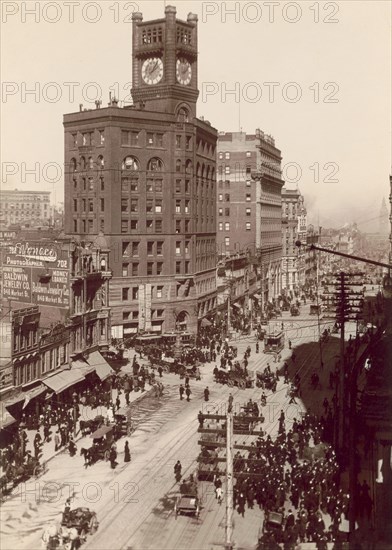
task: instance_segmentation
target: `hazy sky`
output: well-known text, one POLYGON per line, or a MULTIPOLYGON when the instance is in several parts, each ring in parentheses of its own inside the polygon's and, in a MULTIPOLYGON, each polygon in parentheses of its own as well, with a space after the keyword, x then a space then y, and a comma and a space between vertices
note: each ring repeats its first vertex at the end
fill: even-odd
MULTIPOLYGON (((277 147, 282 151, 285 180, 292 186, 299 185, 311 214, 310 220, 326 227, 356 220, 369 230, 379 212, 382 198, 388 198, 391 166, 391 4, 387 1, 346 1, 338 2, 256 2, 165 2, 177 6, 177 17, 184 20, 190 11, 199 15, 199 96, 198 116, 205 116, 219 131, 244 131, 252 133, 257 127, 274 136, 277 147)), ((52 200, 59 202, 63 197, 63 182, 60 170, 63 164, 63 137, 62 114, 79 111, 79 103, 94 109, 94 100, 102 96, 102 107, 107 105, 110 89, 122 100, 128 100, 131 83, 131 17, 133 11, 142 11, 145 20, 163 17, 165 3, 161 0, 130 2, 115 1, 17 2, 2 0, 1 75, 2 79, 1 134, 2 188, 46 189, 53 192, 52 200), (38 162, 38 174, 28 173, 33 170, 38 162)))

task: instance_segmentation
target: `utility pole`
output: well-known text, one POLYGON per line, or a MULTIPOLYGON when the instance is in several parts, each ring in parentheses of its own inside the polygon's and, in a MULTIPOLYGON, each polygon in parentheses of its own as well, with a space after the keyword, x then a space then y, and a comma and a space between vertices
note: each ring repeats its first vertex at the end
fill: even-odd
POLYGON ((233 528, 233 412, 231 411, 227 413, 226 428, 226 503, 226 550, 232 550, 233 546, 232 540, 233 528))

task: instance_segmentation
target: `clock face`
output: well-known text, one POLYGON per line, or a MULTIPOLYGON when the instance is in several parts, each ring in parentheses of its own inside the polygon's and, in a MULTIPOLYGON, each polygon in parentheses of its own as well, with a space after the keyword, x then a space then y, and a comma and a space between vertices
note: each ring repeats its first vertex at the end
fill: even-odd
POLYGON ((180 84, 185 85, 189 85, 192 75, 192 69, 190 64, 187 60, 183 58, 178 58, 176 64, 176 72, 177 80, 180 84))
POLYGON ((149 85, 153 85, 159 83, 163 76, 163 61, 159 58, 149 58, 144 61, 142 67, 142 77, 144 82, 149 85))

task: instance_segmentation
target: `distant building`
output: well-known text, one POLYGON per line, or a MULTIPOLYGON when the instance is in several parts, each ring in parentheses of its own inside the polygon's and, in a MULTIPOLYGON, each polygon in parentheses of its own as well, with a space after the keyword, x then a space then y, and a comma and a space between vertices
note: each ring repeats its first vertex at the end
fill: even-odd
POLYGON ((299 189, 292 189, 282 188, 282 288, 291 291, 295 290, 301 283, 301 276, 298 271, 301 266, 298 260, 300 250, 296 245, 296 241, 306 242, 307 220, 307 214, 304 205, 304 200, 299 189))
POLYGON ((282 249, 281 216, 281 190, 284 182, 281 177, 281 153, 275 146, 275 140, 257 128, 255 134, 249 135, 243 132, 221 132, 218 137, 217 186, 217 249, 220 257, 236 254, 247 254, 256 259, 259 266, 261 308, 279 295, 281 288, 281 257, 282 249))
POLYGON ((0 190, 0 225, 7 227, 13 224, 28 225, 39 225, 40 223, 49 222, 51 214, 50 209, 50 192, 42 191, 16 190, 0 190))

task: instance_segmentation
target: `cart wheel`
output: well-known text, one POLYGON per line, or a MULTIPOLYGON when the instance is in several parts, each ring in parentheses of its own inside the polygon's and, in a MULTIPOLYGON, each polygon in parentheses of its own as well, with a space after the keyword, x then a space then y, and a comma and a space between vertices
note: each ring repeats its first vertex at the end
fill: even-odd
POLYGON ((109 461, 110 455, 110 451, 108 450, 107 449, 104 453, 104 457, 105 461, 109 461))
POLYGON ((234 385, 233 381, 232 380, 228 380, 227 383, 227 384, 229 387, 233 387, 234 385))

